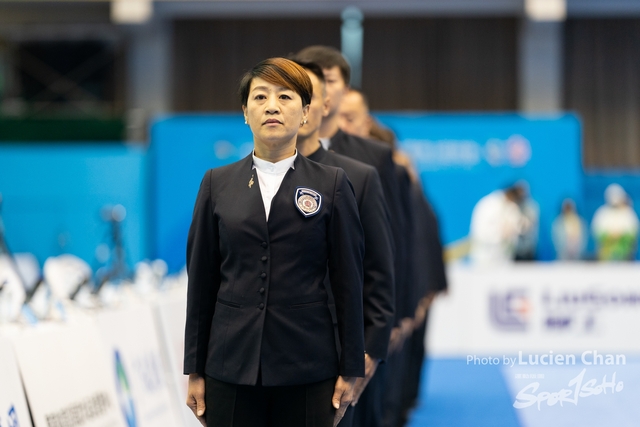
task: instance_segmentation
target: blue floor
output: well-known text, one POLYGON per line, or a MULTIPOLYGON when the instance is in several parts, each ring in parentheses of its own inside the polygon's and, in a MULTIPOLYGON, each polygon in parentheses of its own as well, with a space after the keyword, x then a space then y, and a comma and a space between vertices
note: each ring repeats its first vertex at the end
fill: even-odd
POLYGON ((640 425, 640 356, 628 356, 624 365, 606 366, 588 366, 579 364, 567 366, 507 367, 496 365, 467 365, 466 359, 428 359, 423 367, 421 388, 418 405, 410 416, 408 427, 562 427, 577 425, 584 427, 636 427, 640 425), (535 381, 540 386, 535 393, 531 390, 527 392, 539 397, 543 394, 556 393, 564 389, 572 390, 571 399, 575 396, 572 385, 580 375, 581 392, 575 402, 561 404, 544 398, 539 405, 535 404, 516 410, 513 405, 519 392, 535 381), (536 379, 523 378, 524 373, 534 373, 536 379), (610 385, 598 391, 599 385, 605 383, 610 385))
POLYGON ((468 366, 465 359, 428 359, 423 367, 421 389, 419 403, 410 417, 407 427, 520 427, 509 391, 499 366, 468 366))

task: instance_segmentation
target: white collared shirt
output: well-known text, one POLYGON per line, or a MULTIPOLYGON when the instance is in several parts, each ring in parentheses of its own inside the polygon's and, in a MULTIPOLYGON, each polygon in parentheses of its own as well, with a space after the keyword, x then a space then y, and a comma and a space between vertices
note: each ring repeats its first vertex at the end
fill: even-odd
POLYGON ((330 138, 326 138, 326 137, 324 138, 319 138, 320 140, 320 142, 323 148, 328 151, 330 147, 331 143, 331 142, 330 138))
POLYGON ((256 171, 265 211, 267 221, 270 213, 271 203, 273 198, 276 194, 283 180, 285 175, 290 168, 295 170, 294 163, 297 156, 297 149, 294 155, 275 163, 272 163, 256 157, 254 151, 253 156, 253 167, 256 171))

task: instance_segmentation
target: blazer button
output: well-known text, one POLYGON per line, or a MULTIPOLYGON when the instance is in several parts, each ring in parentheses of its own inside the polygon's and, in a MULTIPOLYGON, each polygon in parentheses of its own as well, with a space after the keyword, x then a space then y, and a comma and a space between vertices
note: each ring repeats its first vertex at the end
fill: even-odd
POLYGON ((259 290, 260 295, 261 294, 264 294, 265 290, 264 286, 263 288, 262 286, 259 290))
POLYGON ((268 258, 267 256, 262 256, 261 259, 263 262, 266 262, 268 258))
POLYGON ((262 279, 266 279, 267 275, 265 272, 262 272, 260 276, 262 279))
POLYGON ((260 303, 258 307, 261 311, 262 310, 264 309, 264 303, 260 303))
POLYGON ((266 242, 262 242, 261 245, 261 247, 266 248, 268 247, 266 246, 268 246, 266 242))

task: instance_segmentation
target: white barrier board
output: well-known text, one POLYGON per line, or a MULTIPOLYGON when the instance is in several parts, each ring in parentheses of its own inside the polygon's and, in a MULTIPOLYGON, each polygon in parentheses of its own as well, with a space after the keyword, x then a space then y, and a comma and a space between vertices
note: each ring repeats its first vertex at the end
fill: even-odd
POLYGON ((550 264, 518 265, 496 269, 476 269, 466 266, 459 266, 449 269, 448 274, 450 288, 448 294, 435 299, 430 315, 427 348, 432 357, 464 357, 475 354, 494 355, 523 353, 523 358, 531 354, 554 356, 561 353, 585 354, 587 362, 598 355, 615 354, 640 354, 640 279, 640 265, 628 263, 608 264, 583 263, 567 264, 550 264))
POLYGON ((152 310, 148 304, 137 304, 125 309, 104 311, 96 315, 102 337, 109 348, 110 366, 120 400, 124 415, 129 427, 174 427, 182 424, 175 413, 176 403, 171 392, 163 369, 161 351, 152 310))
POLYGON ((25 389, 29 403, 35 427, 125 427, 116 395, 113 378, 100 333, 94 322, 88 319, 82 321, 65 324, 41 324, 34 328, 25 330, 12 338, 25 389))
POLYGON ((0 426, 19 427, 28 427, 32 426, 28 410, 24 392, 20 377, 18 365, 14 353, 13 347, 10 341, 6 338, 0 336, 0 426))
POLYGON ((178 289, 172 291, 168 294, 161 297, 156 305, 157 314, 167 357, 167 364, 166 369, 172 380, 175 395, 180 405, 180 409, 183 420, 183 425, 190 427, 201 427, 200 423, 189 408, 185 405, 186 400, 188 381, 188 377, 183 374, 184 346, 184 336, 186 317, 186 289, 178 289))

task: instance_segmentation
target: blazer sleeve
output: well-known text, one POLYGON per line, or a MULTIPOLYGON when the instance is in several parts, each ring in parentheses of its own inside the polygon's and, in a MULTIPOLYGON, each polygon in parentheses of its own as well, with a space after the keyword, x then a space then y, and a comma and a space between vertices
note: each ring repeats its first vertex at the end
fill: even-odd
POLYGON ((331 286, 335 302, 341 351, 339 365, 339 372, 341 376, 364 377, 364 346, 362 292, 363 272, 364 236, 358 213, 354 192, 343 170, 339 169, 336 176, 332 212, 327 234, 329 253, 328 266, 331 286))
POLYGON ((395 304, 394 259, 394 249, 389 210, 386 203, 378 173, 372 167, 363 187, 362 202, 360 210, 360 218, 365 235, 364 274, 363 291, 364 327, 365 348, 368 354, 377 359, 386 359, 390 335, 394 320, 395 304))
POLYGON ((434 211, 427 199, 423 195, 423 199, 425 214, 425 219, 428 225, 428 233, 426 237, 429 243, 429 248, 430 264, 432 275, 432 279, 430 283, 429 291, 434 292, 440 292, 446 290, 448 287, 444 262, 443 251, 439 230, 438 221, 434 211))
POLYGON ((409 252, 408 247, 409 243, 408 238, 410 231, 406 222, 407 218, 402 197, 404 189, 401 182, 399 181, 395 163, 392 158, 392 153, 390 150, 378 158, 379 162, 376 168, 380 176, 383 192, 389 209, 391 220, 391 227, 395 250, 394 264, 395 278, 395 307, 394 326, 398 326, 406 311, 406 295, 410 286, 409 269, 409 252))
POLYGON ((197 197, 187 241, 187 269, 188 277, 187 310, 185 336, 184 374, 197 373, 204 375, 212 319, 215 311, 216 296, 220 286, 220 260, 218 227, 213 214, 214 203, 211 193, 211 170, 204 175, 197 197))

